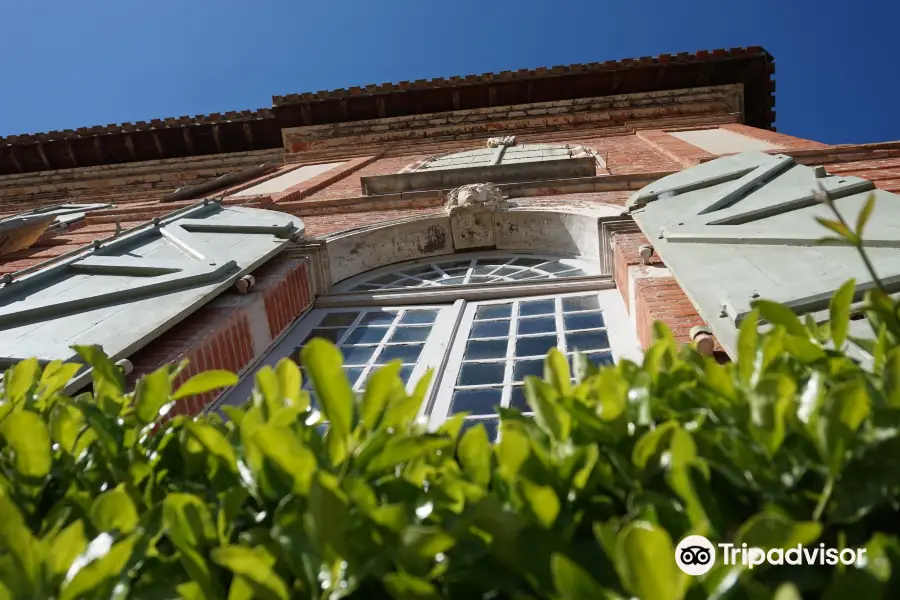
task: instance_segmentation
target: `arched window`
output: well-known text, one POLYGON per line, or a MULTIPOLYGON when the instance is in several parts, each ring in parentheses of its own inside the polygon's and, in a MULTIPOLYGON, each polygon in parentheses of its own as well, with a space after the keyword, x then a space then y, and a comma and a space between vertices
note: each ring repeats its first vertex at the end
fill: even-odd
MULTIPOLYGON (((638 342, 620 294, 610 276, 594 261, 572 256, 491 251, 454 254, 390 265, 351 277, 317 299, 316 308, 296 324, 259 364, 275 365, 283 356, 299 357, 299 349, 312 338, 321 337, 336 343, 344 355, 346 372, 355 390, 362 390, 371 373, 396 358, 403 362, 402 375, 410 390, 428 369, 436 371, 422 410, 433 428, 457 412, 470 412, 465 425, 483 422, 491 433, 497 430, 496 406, 515 407, 527 412, 522 386, 525 375, 543 376, 543 361, 548 350, 554 346, 570 357, 578 350, 597 363, 609 363, 622 357, 639 358, 638 342)), ((248 397, 253 384, 252 372, 228 396, 224 402, 240 402, 248 397)))

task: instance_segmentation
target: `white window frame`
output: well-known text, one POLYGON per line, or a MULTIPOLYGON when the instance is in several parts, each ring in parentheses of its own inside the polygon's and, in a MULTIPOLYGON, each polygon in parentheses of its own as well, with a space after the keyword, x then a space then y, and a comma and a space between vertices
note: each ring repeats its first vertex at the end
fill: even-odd
MULTIPOLYGON (((579 257, 542 252, 502 251, 485 251, 461 254, 454 253, 417 259, 374 269, 347 279, 334 286, 332 293, 363 293, 363 290, 353 291, 357 286, 386 275, 407 271, 416 267, 470 259, 467 275, 471 273, 476 261, 494 258, 508 258, 507 262, 520 258, 531 258, 552 261, 563 260, 574 268, 578 268, 587 273, 589 277, 601 277, 602 269, 598 263, 579 257)), ((497 285, 504 283, 522 284, 548 280, 546 279, 527 279, 514 282, 500 282, 493 284, 478 284, 454 285, 453 289, 463 288, 468 286, 497 285)), ((383 289, 434 291, 443 286, 435 285, 421 288, 409 287, 383 289)), ((552 277, 553 281, 569 281, 569 277, 560 278, 552 277)), ((377 293, 385 290, 365 290, 370 293, 377 293)))
MULTIPOLYGON (((412 393, 416 384, 429 368, 435 371, 419 413, 420 419, 427 420, 430 428, 437 428, 447 419, 454 387, 477 308, 484 305, 591 294, 596 294, 606 327, 610 351, 615 362, 624 358, 640 362, 642 353, 633 322, 628 316, 624 301, 611 276, 602 274, 600 265, 586 259, 550 253, 495 251, 445 255, 393 264, 349 278, 335 287, 333 292, 319 296, 312 310, 303 315, 276 340, 259 359, 246 370, 238 384, 219 398, 212 409, 228 404, 240 404, 250 397, 257 371, 264 366, 274 367, 280 359, 290 355, 327 314, 338 312, 419 309, 438 309, 438 316, 407 384, 407 391, 412 393), (455 260, 498 257, 500 256, 575 260, 586 272, 597 274, 582 277, 476 284, 391 289, 382 291, 349 293, 341 290, 353 289, 359 282, 424 264, 455 260)), ((510 392, 504 387, 502 406, 509 406, 510 392)), ((353 325, 349 325, 338 340, 338 345, 347 337, 353 325)), ((558 299, 556 315, 558 331, 562 330, 558 299)), ((506 372, 505 380, 512 376, 506 372)))

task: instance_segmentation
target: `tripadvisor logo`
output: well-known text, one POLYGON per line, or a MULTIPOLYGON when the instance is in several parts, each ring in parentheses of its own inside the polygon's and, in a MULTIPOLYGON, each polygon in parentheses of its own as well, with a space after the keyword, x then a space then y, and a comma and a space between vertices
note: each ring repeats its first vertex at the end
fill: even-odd
POLYGON ((774 548, 767 551, 757 547, 750 547, 746 544, 719 543, 715 545, 703 536, 693 535, 682 539, 675 550, 675 559, 678 566, 684 573, 694 576, 702 575, 712 570, 718 553, 724 565, 742 565, 750 569, 764 564, 775 565, 821 565, 834 566, 838 564, 864 566, 866 549, 858 549, 846 548, 839 550, 835 548, 828 548, 823 544, 813 547, 805 547, 799 544, 789 548, 774 548))

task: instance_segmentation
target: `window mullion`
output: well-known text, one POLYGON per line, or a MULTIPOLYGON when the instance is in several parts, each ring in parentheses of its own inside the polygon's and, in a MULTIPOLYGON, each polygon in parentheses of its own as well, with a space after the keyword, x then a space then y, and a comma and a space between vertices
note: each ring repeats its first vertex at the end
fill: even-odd
MULTIPOLYGON (((440 327, 435 327, 430 336, 429 344, 423 353, 423 359, 427 355, 427 364, 433 364, 433 375, 431 383, 420 408, 419 415, 427 418, 434 424, 434 411, 437 399, 443 395, 446 384, 444 377, 448 367, 451 353, 455 351, 456 342, 464 316, 469 303, 463 300, 457 300, 446 312, 446 317, 442 319, 440 327)), ((424 375, 424 369, 415 372, 417 378, 424 375)), ((409 388, 410 393, 414 388, 413 383, 409 388)), ((446 418, 446 410, 443 417, 446 418)))
POLYGON ((460 370, 463 356, 477 305, 459 299, 454 305, 455 312, 452 329, 450 329, 446 338, 448 340, 440 366, 436 369, 431 390, 423 403, 423 410, 420 414, 428 415, 430 429, 436 429, 447 419, 456 379, 460 370))

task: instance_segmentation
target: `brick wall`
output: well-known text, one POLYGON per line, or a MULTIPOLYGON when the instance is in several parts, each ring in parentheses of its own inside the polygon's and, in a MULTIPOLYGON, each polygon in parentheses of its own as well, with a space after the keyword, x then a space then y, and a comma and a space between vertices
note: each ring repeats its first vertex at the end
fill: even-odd
MULTIPOLYGON (((270 261, 253 273, 257 283, 249 293, 242 295, 234 291, 229 291, 185 319, 131 357, 134 368, 128 379, 131 385, 139 376, 153 371, 165 364, 189 360, 189 365, 174 382, 176 387, 194 375, 208 369, 224 369, 239 373, 264 352, 270 343, 312 304, 314 290, 311 286, 308 260, 292 256, 288 253, 270 261)), ((217 391, 178 402, 169 416, 179 414, 196 414, 218 397, 217 391)))

